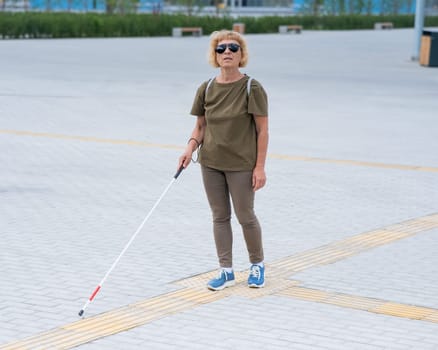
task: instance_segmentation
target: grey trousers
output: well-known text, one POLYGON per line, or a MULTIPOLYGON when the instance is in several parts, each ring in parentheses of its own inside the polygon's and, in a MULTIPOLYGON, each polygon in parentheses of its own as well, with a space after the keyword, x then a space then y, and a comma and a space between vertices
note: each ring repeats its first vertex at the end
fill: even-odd
POLYGON ((252 187, 252 171, 221 171, 207 167, 201 165, 203 181, 208 201, 212 212, 214 238, 220 267, 232 267, 232 256, 233 236, 231 224, 231 200, 238 221, 241 225, 249 256, 249 259, 252 264, 263 262, 264 258, 261 227, 254 212, 254 198, 255 194, 252 187))

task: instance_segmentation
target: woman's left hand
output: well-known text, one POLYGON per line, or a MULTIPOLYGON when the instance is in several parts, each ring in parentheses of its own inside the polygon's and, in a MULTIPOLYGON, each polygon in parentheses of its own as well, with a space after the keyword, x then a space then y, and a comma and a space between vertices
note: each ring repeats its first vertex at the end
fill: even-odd
POLYGON ((252 182, 253 190, 256 191, 265 186, 266 182, 266 176, 265 172, 263 168, 259 168, 255 167, 253 171, 252 182))

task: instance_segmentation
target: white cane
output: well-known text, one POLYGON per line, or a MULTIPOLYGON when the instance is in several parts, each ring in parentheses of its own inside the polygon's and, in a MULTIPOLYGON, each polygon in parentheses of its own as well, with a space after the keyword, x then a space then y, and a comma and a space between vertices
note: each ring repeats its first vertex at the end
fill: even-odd
POLYGON ((181 166, 163 192, 153 206, 140 225, 132 236, 119 255, 107 272, 103 278, 93 292, 82 308, 79 312, 79 316, 83 315, 85 310, 88 306, 93 300, 100 290, 108 277, 124 254, 130 246, 149 218, 164 196, 165 196, 169 189, 184 169, 182 165, 181 166))

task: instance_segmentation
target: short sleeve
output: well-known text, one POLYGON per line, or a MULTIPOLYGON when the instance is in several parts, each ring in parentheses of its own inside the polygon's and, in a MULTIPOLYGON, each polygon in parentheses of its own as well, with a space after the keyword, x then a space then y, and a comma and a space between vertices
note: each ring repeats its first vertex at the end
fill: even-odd
POLYGON ((207 82, 204 82, 197 90, 193 103, 190 114, 196 116, 201 116, 205 115, 205 92, 207 84, 207 82))
POLYGON ((251 87, 250 94, 248 100, 248 113, 255 115, 264 116, 268 116, 268 100, 267 93, 259 82, 254 79, 251 83, 251 87))

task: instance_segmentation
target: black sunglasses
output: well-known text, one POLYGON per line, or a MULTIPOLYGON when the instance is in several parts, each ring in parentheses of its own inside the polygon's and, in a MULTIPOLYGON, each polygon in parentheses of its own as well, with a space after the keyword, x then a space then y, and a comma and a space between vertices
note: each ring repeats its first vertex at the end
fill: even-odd
POLYGON ((231 52, 236 53, 240 48, 241 47, 237 44, 233 43, 228 43, 230 44, 223 44, 219 45, 215 48, 215 52, 219 54, 223 54, 226 50, 228 47, 231 52))

